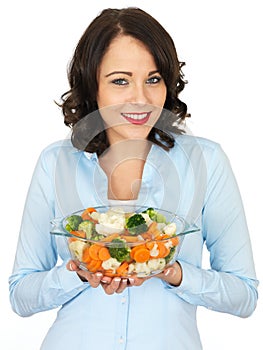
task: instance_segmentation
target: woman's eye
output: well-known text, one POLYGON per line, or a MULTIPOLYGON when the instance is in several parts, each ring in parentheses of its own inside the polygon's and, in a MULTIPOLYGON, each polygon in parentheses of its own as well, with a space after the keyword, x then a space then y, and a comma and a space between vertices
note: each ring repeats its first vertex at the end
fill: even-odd
POLYGON ((149 84, 155 84, 159 83, 162 79, 160 76, 154 76, 150 78, 149 78, 146 83, 149 84))
POLYGON ((127 85, 128 84, 127 80, 122 78, 117 78, 119 79, 114 79, 112 82, 113 84, 118 85, 127 85))

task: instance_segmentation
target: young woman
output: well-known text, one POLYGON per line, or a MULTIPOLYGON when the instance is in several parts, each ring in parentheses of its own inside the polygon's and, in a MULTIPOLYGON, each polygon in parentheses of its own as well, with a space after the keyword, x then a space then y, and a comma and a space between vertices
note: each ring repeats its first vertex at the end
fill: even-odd
POLYGON ((61 97, 65 124, 72 127, 72 138, 50 145, 42 152, 34 172, 25 207, 13 273, 10 279, 10 300, 15 313, 24 316, 59 307, 58 316, 43 342, 41 349, 107 349, 145 350, 202 349, 196 322, 196 310, 199 306, 243 317, 249 316, 255 310, 257 299, 257 284, 249 236, 241 200, 236 182, 227 158, 219 145, 209 140, 184 134, 180 128, 181 122, 188 116, 186 105, 177 97, 185 84, 182 78, 181 68, 172 39, 162 26, 148 14, 137 8, 105 9, 89 26, 78 43, 69 70, 70 90, 61 97), (63 216, 83 208, 110 203, 147 205, 175 212, 198 225, 201 231, 185 237, 177 262, 160 274, 150 278, 111 278, 100 273, 93 274, 79 269, 70 258, 65 241, 50 235, 50 221, 55 217, 63 216), (202 269, 202 250, 205 243, 210 253, 211 269, 202 269))

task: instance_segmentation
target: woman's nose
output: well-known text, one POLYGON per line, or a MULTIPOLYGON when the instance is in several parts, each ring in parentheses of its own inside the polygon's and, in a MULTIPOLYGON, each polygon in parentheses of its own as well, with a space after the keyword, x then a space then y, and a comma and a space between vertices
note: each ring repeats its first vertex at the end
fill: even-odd
POLYGON ((149 103, 147 95, 146 86, 142 85, 137 85, 133 86, 131 95, 130 99, 132 103, 143 104, 149 103))

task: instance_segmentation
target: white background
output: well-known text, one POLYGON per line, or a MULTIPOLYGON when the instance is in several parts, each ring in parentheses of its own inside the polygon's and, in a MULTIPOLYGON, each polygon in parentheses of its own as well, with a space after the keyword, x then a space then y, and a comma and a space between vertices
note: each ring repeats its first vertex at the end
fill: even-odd
MULTIPOLYGON (((187 63, 184 72, 189 83, 181 97, 187 103, 192 116, 187 124, 194 134, 212 139, 220 143, 228 155, 237 178, 244 203, 251 235, 258 278, 262 280, 263 263, 262 256, 262 185, 262 97, 263 71, 262 34, 263 30, 261 0, 197 0, 174 0, 172 9, 169 1, 114 1, 50 0, 42 1, 24 0, 3 1, 0 11, 1 55, 0 75, 1 99, 1 213, 1 236, 0 316, 1 320, 0 339, 0 348, 4 350, 38 350, 44 336, 55 317, 56 311, 47 312, 22 319, 11 311, 8 296, 8 277, 11 272, 24 202, 34 166, 40 151, 50 143, 67 136, 69 131, 64 125, 60 110, 54 103, 67 88, 66 68, 76 43, 91 20, 105 7, 124 7, 130 5, 141 7, 157 18, 173 37, 178 51, 179 59, 187 63)), ((263 311, 261 293, 258 308, 250 318, 243 319, 198 308, 198 323, 205 350, 263 349, 262 333, 263 311)))

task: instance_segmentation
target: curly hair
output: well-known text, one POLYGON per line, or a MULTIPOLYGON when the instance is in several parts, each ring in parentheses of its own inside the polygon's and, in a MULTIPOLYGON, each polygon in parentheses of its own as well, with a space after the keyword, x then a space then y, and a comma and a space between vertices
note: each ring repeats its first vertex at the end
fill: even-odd
POLYGON ((97 98, 98 85, 97 80, 97 72, 103 57, 113 39, 120 34, 131 36, 144 43, 153 57, 156 65, 166 85, 167 93, 163 111, 159 119, 148 135, 148 139, 167 150, 174 146, 174 138, 171 133, 181 134, 180 124, 185 118, 190 116, 187 112, 187 105, 178 98, 179 93, 183 90, 186 83, 181 69, 184 63, 179 62, 173 40, 159 22, 143 10, 133 7, 119 9, 105 9, 92 21, 80 39, 74 53, 68 69, 69 90, 61 96, 62 101, 61 106, 65 124, 72 128, 72 141, 74 146, 91 153, 96 152, 98 156, 103 153, 109 144, 102 120, 98 111, 97 98), (85 123, 77 123, 85 117, 85 123))

